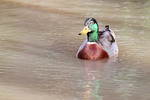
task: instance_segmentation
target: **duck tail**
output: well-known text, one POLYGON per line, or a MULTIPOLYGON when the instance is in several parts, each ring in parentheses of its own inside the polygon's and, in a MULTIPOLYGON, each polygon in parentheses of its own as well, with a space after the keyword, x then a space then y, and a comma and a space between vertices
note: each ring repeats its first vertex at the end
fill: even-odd
POLYGON ((105 26, 106 30, 107 31, 111 32, 109 28, 109 25, 107 25, 105 26))

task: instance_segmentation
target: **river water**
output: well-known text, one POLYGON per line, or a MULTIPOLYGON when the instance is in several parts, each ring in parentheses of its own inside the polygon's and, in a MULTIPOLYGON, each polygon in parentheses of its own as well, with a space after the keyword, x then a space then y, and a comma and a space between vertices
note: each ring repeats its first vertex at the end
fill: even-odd
POLYGON ((150 100, 150 47, 150 0, 85 0, 87 1, 79 0, 27 0, 1 0, 0 3, 0 100, 150 100), (89 17, 94 17, 98 22, 101 29, 106 25, 109 24, 111 29, 115 32, 119 50, 119 56, 115 58, 93 61, 87 61, 76 58, 76 53, 79 47, 86 38, 86 36, 78 36, 78 33, 82 30, 84 21, 89 17))

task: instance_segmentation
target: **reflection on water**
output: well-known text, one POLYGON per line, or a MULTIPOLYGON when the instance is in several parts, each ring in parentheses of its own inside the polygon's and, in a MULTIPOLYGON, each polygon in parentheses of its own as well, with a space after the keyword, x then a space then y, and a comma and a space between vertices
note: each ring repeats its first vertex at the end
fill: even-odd
POLYGON ((28 1, 24 0, 1 0, 0 3, 0 99, 5 100, 44 100, 48 99, 59 100, 149 100, 150 86, 150 67, 150 44, 149 40, 150 36, 149 32, 150 22, 150 1, 146 0, 142 1, 138 0, 109 0, 105 1, 99 0, 89 0, 85 1, 77 0, 74 3, 74 0, 41 0, 43 1, 33 0, 28 1), (116 36, 119 48, 119 56, 116 58, 93 61, 88 61, 77 59, 75 55, 79 47, 87 36, 78 36, 78 32, 82 29, 84 21, 86 18, 91 16, 96 18, 101 28, 107 24, 109 24, 116 34, 116 36))
POLYGON ((102 68, 106 63, 107 65, 109 60, 109 62, 113 60, 112 59, 108 60, 110 59, 103 59, 105 60, 95 61, 82 61, 81 63, 84 68, 85 68, 86 76, 86 82, 84 88, 86 89, 84 93, 84 100, 89 100, 93 98, 94 98, 98 100, 102 100, 102 96, 99 94, 101 84, 100 81, 102 76, 100 76, 99 72, 98 72, 100 68, 102 68))

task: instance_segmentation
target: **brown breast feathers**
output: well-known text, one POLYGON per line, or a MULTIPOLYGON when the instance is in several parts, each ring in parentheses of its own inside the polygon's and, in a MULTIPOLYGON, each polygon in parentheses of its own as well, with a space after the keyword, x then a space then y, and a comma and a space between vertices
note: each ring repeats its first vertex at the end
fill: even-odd
POLYGON ((109 57, 106 51, 105 51, 96 43, 87 43, 84 47, 78 54, 78 58, 88 60, 96 60, 100 59, 107 58, 109 57))

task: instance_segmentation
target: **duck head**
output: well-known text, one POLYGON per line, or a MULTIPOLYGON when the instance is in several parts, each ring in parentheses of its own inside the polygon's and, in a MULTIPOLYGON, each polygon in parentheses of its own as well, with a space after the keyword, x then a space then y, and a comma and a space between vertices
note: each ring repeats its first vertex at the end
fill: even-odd
POLYGON ((98 40, 98 35, 99 27, 97 21, 93 18, 87 18, 85 21, 83 31, 82 29, 81 33, 78 34, 80 35, 87 34, 87 38, 88 42, 97 42, 98 40))

